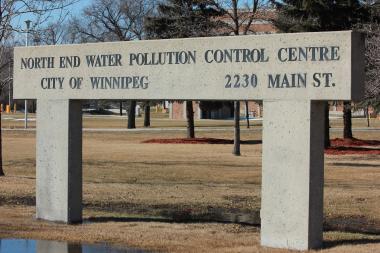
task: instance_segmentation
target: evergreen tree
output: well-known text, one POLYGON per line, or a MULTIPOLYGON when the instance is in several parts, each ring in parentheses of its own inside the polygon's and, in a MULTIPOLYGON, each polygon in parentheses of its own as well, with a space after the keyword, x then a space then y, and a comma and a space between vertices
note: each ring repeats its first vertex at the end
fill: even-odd
POLYGON ((278 18, 275 22, 275 24, 281 31, 288 32, 308 32, 327 31, 348 30, 352 28, 354 24, 359 23, 368 18, 369 11, 366 5, 363 5, 362 1, 356 0, 337 0, 333 1, 329 0, 285 0, 280 2, 274 1, 279 10, 278 18))
POLYGON ((168 0, 158 5, 158 12, 156 16, 146 18, 145 23, 145 27, 148 38, 153 39, 185 38, 211 36, 216 34, 216 30, 223 24, 213 18, 223 14, 220 11, 213 7, 212 1, 188 0, 168 0))
MULTIPOLYGON (((359 0, 291 0, 275 1, 271 0, 277 7, 279 11, 278 17, 274 24, 283 32, 309 32, 326 31, 349 30, 356 24, 364 21, 369 18, 369 7, 359 0)), ((351 113, 351 107, 349 103, 345 101, 344 112, 344 138, 353 138, 352 134, 351 113)), ((329 135, 329 123, 328 110, 325 111, 325 147, 330 146, 329 135)), ((327 103, 325 107, 329 107, 327 103)))
MULTIPOLYGON (((189 0, 168 0, 158 5, 158 12, 156 16, 146 18, 145 23, 146 34, 149 39, 160 39, 179 38, 202 37, 215 35, 217 30, 221 25, 222 23, 214 19, 213 18, 222 14, 223 13, 214 8, 211 1, 189 0)), ((195 138, 194 127, 194 113, 192 101, 186 101, 186 115, 188 124, 187 138, 195 138)))

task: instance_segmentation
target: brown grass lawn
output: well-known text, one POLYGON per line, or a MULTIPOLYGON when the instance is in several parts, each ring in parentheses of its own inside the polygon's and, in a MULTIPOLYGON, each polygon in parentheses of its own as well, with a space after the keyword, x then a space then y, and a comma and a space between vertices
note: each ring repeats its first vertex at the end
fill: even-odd
MULTIPOLYGON (((7 131, 3 133, 4 166, 7 176, 0 179, 0 237, 14 237, 59 240, 66 240, 74 242, 108 242, 119 245, 169 252, 290 252, 259 247, 259 226, 245 223, 258 224, 259 220, 261 172, 261 144, 246 144, 242 146, 242 157, 231 156, 232 145, 144 144, 140 143, 146 139, 183 137, 184 133, 171 131, 155 132, 126 132, 120 133, 84 132, 84 212, 85 224, 71 226, 34 220, 35 184, 35 132, 7 131)), ((321 252, 380 252, 380 157, 375 155, 352 155, 348 156, 327 156, 325 160, 325 247, 321 252)), ((201 131, 197 137, 227 138, 231 139, 233 135, 232 131, 201 131)), ((258 131, 242 131, 242 140, 260 140, 262 134, 258 131)), ((373 132, 354 132, 357 138, 380 140, 380 133, 373 132)), ((342 134, 333 132, 332 139, 342 134)))

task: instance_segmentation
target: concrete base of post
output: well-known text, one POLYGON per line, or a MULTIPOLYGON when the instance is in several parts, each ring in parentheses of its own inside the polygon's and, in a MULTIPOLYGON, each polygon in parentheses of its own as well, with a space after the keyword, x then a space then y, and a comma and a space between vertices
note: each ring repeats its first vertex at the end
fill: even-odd
POLYGON ((69 223, 81 222, 82 218, 82 113, 80 101, 66 100, 45 100, 39 99, 37 102, 38 109, 37 118, 37 132, 36 187, 36 217, 39 219, 69 223))
POLYGON ((303 250, 322 247, 323 238, 323 190, 324 168, 324 146, 323 133, 324 129, 323 102, 287 100, 279 101, 264 101, 263 144, 262 192, 261 225, 261 245, 270 247, 303 250))

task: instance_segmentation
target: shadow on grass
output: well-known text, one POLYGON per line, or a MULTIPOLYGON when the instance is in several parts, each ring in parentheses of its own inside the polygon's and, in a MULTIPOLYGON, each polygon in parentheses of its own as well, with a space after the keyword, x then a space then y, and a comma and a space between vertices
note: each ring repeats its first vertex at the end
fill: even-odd
POLYGON ((93 110, 88 109, 84 114, 85 115, 113 115, 115 114, 111 111, 103 109, 91 109, 93 110))
MULTIPOLYGON (((249 209, 229 208, 215 207, 199 208, 187 206, 170 204, 150 205, 131 203, 121 201, 116 203, 104 202, 100 202, 84 203, 84 208, 90 210, 114 213, 119 213, 118 216, 102 217, 92 217, 86 220, 89 222, 105 222, 109 221, 132 222, 144 221, 149 222, 155 222, 202 223, 231 223, 245 225, 260 226, 260 220, 259 209, 249 209), (119 214, 125 215, 123 217, 119 218, 119 214)), ((324 224, 324 231, 338 231, 352 233, 357 233, 369 235, 380 235, 380 221, 369 219, 363 216, 358 215, 346 217, 345 216, 329 217, 325 217, 324 224)), ((35 206, 35 196, 0 196, 0 205, 16 205, 35 206)), ((246 201, 247 198, 238 199, 234 197, 237 201, 246 201)))
POLYGON ((345 162, 341 163, 339 162, 336 162, 328 164, 331 165, 335 166, 350 167, 367 167, 380 168, 380 165, 374 164, 358 163, 349 163, 345 162))
POLYGON ((118 217, 110 216, 90 217, 83 220, 83 223, 91 223, 114 222, 153 222, 176 223, 213 223, 230 224, 234 224, 254 226, 258 227, 260 223, 258 213, 253 212, 249 214, 245 213, 207 213, 195 214, 190 212, 184 211, 179 212, 177 211, 172 211, 168 212, 163 212, 161 217, 118 217))
POLYGON ((328 218, 324 221, 324 231, 336 231, 352 233, 357 233, 369 235, 380 235, 380 226, 379 221, 370 220, 365 217, 361 216, 342 217, 338 217, 328 218))
POLYGON ((36 198, 33 196, 0 196, 0 206, 3 205, 20 205, 31 206, 35 206, 36 204, 36 198))
POLYGON ((168 218, 155 218, 143 217, 139 218, 133 217, 90 217, 86 219, 83 219, 82 223, 85 224, 97 223, 116 222, 151 222, 172 223, 180 224, 195 223, 200 223, 198 224, 207 223, 229 224, 245 225, 246 226, 260 227, 259 225, 255 224, 248 223, 242 222, 227 221, 213 220, 202 220, 190 219, 176 220, 168 218))
POLYGON ((356 245, 375 244, 380 243, 380 239, 345 239, 341 240, 325 241, 323 243, 323 247, 324 249, 333 248, 339 246, 346 246, 350 245, 352 246, 356 245))
POLYGON ((245 141, 241 141, 241 144, 248 144, 253 145, 262 144, 262 140, 247 140, 245 141))
POLYGON ((114 222, 158 222, 171 223, 174 221, 168 218, 164 218, 144 217, 117 217, 107 216, 101 217, 90 217, 82 220, 84 224, 89 223, 95 223, 114 222))
MULTIPOLYGON (((158 139, 151 139, 140 142, 143 143, 147 143, 166 144, 233 144, 235 140, 229 139, 208 138, 171 138, 169 139, 162 138, 158 139)), ((253 145, 262 144, 262 140, 241 140, 240 143, 243 144, 253 145)))

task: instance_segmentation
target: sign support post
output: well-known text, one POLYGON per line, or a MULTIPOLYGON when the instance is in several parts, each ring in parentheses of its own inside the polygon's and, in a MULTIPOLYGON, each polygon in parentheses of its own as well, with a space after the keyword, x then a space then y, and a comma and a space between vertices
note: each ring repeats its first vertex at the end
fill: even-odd
POLYGON ((41 99, 36 101, 38 108, 37 118, 36 177, 36 215, 37 219, 41 219, 69 223, 74 223, 82 221, 82 110, 80 101, 70 100, 45 100, 41 99))
POLYGON ((289 100, 287 101, 264 101, 264 111, 272 113, 265 114, 263 124, 263 148, 262 181, 261 228, 261 245, 272 247, 305 250, 312 248, 318 248, 322 246, 323 218, 324 139, 324 106, 322 101, 307 101, 289 100))

